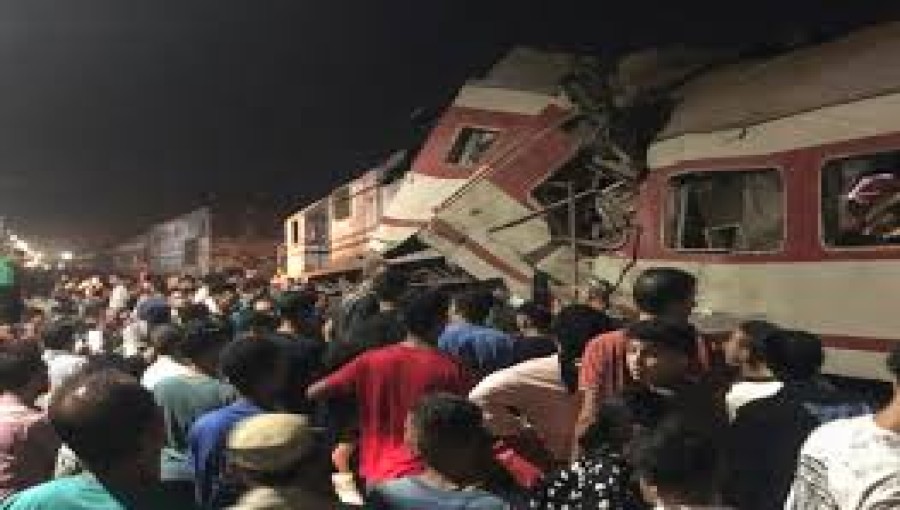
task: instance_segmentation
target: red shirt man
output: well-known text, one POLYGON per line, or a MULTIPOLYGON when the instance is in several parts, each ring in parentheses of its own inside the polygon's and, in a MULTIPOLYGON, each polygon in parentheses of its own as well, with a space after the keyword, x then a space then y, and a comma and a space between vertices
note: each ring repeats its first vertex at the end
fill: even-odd
POLYGON ((413 302, 403 315, 409 333, 407 339, 401 343, 365 353, 329 376, 311 386, 308 391, 309 398, 319 399, 331 396, 355 396, 358 405, 360 424, 360 472, 367 484, 372 485, 387 480, 421 472, 423 466, 419 459, 408 449, 404 440, 406 417, 423 396, 440 391, 465 396, 472 386, 472 378, 460 362, 436 349, 437 339, 446 324, 449 301, 446 296, 438 293, 428 293, 413 302))

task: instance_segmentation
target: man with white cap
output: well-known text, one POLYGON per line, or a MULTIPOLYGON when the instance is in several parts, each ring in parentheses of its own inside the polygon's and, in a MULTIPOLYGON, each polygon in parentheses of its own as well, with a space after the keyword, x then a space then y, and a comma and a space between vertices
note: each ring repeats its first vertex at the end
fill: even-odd
POLYGON ((322 443, 315 430, 304 416, 284 413, 265 413, 243 420, 229 434, 227 446, 228 461, 242 482, 249 488, 231 510, 296 509, 338 509, 343 508, 331 484, 329 462, 326 450, 317 446, 322 443))

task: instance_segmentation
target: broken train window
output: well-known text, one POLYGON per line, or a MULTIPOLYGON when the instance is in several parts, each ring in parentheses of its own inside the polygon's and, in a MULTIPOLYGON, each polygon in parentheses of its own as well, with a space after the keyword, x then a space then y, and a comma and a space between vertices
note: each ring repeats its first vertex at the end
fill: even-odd
POLYGON ((886 151, 878 153, 861 155, 829 161, 822 170, 821 193, 822 235, 826 244, 832 246, 871 246, 900 244, 900 151, 886 151))
POLYGON ((706 171, 681 174, 670 179, 666 213, 665 243, 667 247, 680 250, 718 250, 732 252, 770 252, 780 250, 784 237, 784 206, 781 174, 773 169, 756 170, 706 171))
POLYGON ((458 133, 447 156, 448 163, 460 166, 470 166, 478 163, 484 154, 493 144, 499 135, 499 131, 477 127, 463 127, 458 133))

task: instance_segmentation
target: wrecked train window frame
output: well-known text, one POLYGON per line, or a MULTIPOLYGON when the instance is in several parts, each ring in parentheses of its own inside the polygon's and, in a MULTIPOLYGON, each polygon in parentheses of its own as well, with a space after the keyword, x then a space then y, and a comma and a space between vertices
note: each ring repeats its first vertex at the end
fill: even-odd
POLYGON ((815 166, 817 171, 816 210, 818 216, 817 221, 818 239, 819 247, 826 253, 879 252, 897 252, 900 248, 900 243, 866 244, 839 244, 829 239, 826 229, 825 204, 825 181, 829 166, 833 164, 848 160, 875 156, 886 153, 900 153, 900 145, 893 144, 885 145, 880 145, 852 151, 842 151, 823 155, 817 159, 815 166))
POLYGON ((443 163, 452 167, 469 169, 475 167, 481 163, 484 155, 496 144, 502 134, 502 130, 494 126, 490 126, 477 124, 464 124, 457 127, 444 154, 443 163), (461 162, 462 150, 464 147, 464 135, 467 131, 474 133, 482 132, 495 134, 494 138, 485 150, 473 161, 466 163, 461 162), (453 157, 459 147, 458 159, 453 157))
POLYGON ((345 221, 353 217, 353 200, 354 196, 351 189, 350 184, 346 184, 338 188, 333 191, 330 197, 331 220, 336 221, 345 221), (341 215, 337 215, 338 205, 342 203, 346 203, 346 214, 343 214, 343 209, 341 215), (346 193, 346 200, 343 196, 338 197, 339 194, 343 194, 346 193))
POLYGON ((739 256, 754 255, 767 255, 783 253, 787 242, 788 232, 788 204, 789 196, 784 169, 777 165, 761 165, 759 166, 744 166, 698 169, 694 168, 675 171, 664 176, 660 212, 660 245, 664 251, 686 254, 714 254, 739 256), (686 176, 721 173, 774 173, 778 176, 781 211, 780 210, 781 232, 777 246, 769 250, 762 250, 758 249, 746 250, 722 248, 687 248, 679 247, 676 237, 678 235, 675 217, 674 202, 675 194, 680 188, 677 181, 686 176), (668 242, 671 233, 673 242, 668 242))

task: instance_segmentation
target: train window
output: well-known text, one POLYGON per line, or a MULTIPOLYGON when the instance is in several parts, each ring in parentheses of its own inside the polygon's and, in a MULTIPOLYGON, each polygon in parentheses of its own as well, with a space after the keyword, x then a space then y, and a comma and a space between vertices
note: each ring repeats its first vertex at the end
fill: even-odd
POLYGON ((291 244, 296 245, 300 244, 300 229, 299 220, 293 220, 290 222, 291 232, 291 244))
POLYGON ((351 196, 349 186, 344 186, 334 191, 331 198, 332 212, 333 219, 337 221, 346 219, 351 216, 351 196))
POLYGON ((473 127, 464 127, 459 131, 447 157, 447 162, 455 165, 464 166, 470 166, 476 164, 493 144, 496 140, 499 132, 495 130, 473 127))
POLYGON ((184 241, 184 265, 189 266, 195 266, 199 264, 200 255, 199 252, 199 240, 196 238, 192 238, 184 241))
POLYGON ((893 245, 900 244, 900 151, 888 151, 878 153, 831 160, 823 167, 821 184, 822 228, 823 239, 827 245, 839 247, 893 245))
POLYGON ((769 252, 779 250, 784 238, 784 219, 783 186, 780 172, 773 169, 756 170, 710 171, 682 174, 671 179, 667 205, 666 246, 680 250, 702 250, 736 252, 769 252))

